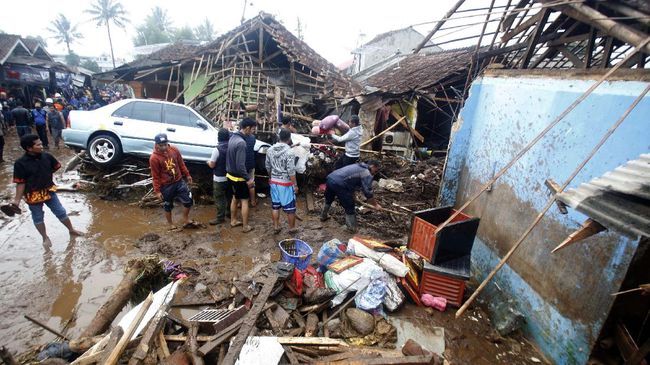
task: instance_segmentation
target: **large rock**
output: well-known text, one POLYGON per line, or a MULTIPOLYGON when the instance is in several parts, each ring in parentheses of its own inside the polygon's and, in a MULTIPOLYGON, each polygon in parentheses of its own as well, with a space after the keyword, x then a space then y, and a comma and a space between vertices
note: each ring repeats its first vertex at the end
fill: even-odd
POLYGON ((362 310, 355 308, 350 308, 346 310, 346 315, 352 328, 356 331, 363 336, 367 335, 373 332, 375 327, 375 322, 374 317, 370 314, 362 310))

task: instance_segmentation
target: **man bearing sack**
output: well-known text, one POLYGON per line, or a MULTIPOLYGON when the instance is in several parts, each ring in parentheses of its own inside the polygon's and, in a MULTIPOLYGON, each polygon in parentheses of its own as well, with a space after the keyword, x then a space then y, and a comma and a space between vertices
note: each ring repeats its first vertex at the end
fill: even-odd
POLYGON ((189 224, 189 213, 193 202, 188 184, 192 184, 192 178, 178 149, 168 143, 167 134, 161 133, 155 136, 155 147, 149 161, 151 172, 154 192, 159 199, 163 200, 164 204, 165 217, 171 229, 175 228, 173 224, 172 213, 174 200, 177 199, 181 202, 184 208, 183 213, 183 225, 189 224), (183 180, 184 176, 187 181, 183 180))

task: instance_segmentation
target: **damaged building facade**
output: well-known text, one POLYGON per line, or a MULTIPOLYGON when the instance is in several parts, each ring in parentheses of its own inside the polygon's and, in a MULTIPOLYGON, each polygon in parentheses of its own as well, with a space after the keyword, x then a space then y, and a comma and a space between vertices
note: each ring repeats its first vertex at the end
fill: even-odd
POLYGON ((135 61, 98 76, 105 81, 129 83, 136 91, 136 97, 148 97, 183 103, 196 109, 217 125, 221 126, 248 116, 255 118, 260 124, 258 129, 261 133, 274 131, 279 117, 293 117, 301 132, 308 132, 312 120, 324 117, 337 107, 336 98, 342 98, 353 90, 359 90, 355 83, 338 71, 336 67, 319 55, 305 43, 296 37, 271 15, 261 13, 206 45, 184 44, 173 44, 150 55, 145 59, 135 61))
MULTIPOLYGON (((612 340, 624 360, 629 360, 650 336, 647 319, 650 302, 638 292, 613 297, 613 293, 648 283, 648 238, 650 234, 648 137, 650 104, 650 74, 647 69, 650 35, 647 31, 648 6, 634 1, 559 4, 543 1, 491 2, 499 11, 490 31, 498 35, 501 43, 489 45, 491 34, 484 27, 479 39, 482 56, 473 59, 475 67, 482 70, 469 86, 464 105, 452 127, 447 160, 438 205, 468 206, 462 211, 481 220, 472 254, 472 274, 477 283, 489 278, 478 298, 488 306, 497 325, 523 316, 522 329, 555 364, 586 364, 590 358, 613 349, 600 345, 612 340), (552 253, 561 242, 569 243, 552 253)), ((466 14, 458 10, 449 19, 466 14)))

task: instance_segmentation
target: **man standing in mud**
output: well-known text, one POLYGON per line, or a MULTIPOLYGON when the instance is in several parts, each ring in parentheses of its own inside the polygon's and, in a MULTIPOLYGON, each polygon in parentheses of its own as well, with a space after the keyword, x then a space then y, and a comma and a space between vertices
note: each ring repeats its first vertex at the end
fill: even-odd
POLYGON ((230 133, 228 129, 224 128, 220 128, 218 132, 218 145, 213 151, 210 160, 206 162, 213 171, 213 197, 215 201, 216 209, 216 218, 208 222, 212 225, 216 225, 225 222, 226 215, 230 216, 230 203, 232 196, 228 188, 226 173, 226 164, 228 148, 228 142, 230 138, 230 133))
POLYGON ((361 189, 366 198, 368 203, 378 208, 380 207, 374 198, 372 186, 373 177, 378 171, 380 167, 380 163, 374 159, 365 163, 355 163, 336 170, 329 174, 326 179, 325 202, 320 216, 321 221, 329 220, 329 211, 334 200, 338 198, 340 205, 344 208, 345 214, 345 222, 347 231, 352 233, 356 232, 357 226, 357 222, 355 208, 355 190, 361 189))
POLYGON ((229 187, 234 197, 231 202, 231 227, 242 226, 242 231, 246 234, 254 229, 248 224, 249 216, 249 211, 250 189, 254 184, 246 168, 246 149, 247 147, 246 138, 254 133, 257 123, 256 121, 250 118, 244 118, 240 123, 239 131, 233 134, 229 141, 226 163, 226 176, 228 180, 229 187), (239 201, 241 203, 242 217, 242 221, 237 220, 238 207, 237 207, 239 201))
POLYGON ((192 178, 178 149, 168 143, 167 134, 161 133, 155 136, 155 142, 154 151, 149 160, 154 192, 159 199, 163 200, 163 205, 166 219, 171 229, 175 228, 173 224, 172 213, 174 200, 178 199, 184 207, 183 214, 183 225, 189 224, 189 213, 193 202, 188 184, 192 184, 192 178), (187 182, 182 179, 186 178, 187 182))
POLYGON ((296 233, 295 223, 296 203, 296 194, 298 191, 296 180, 295 161, 295 154, 290 146, 291 142, 291 132, 287 129, 281 129, 279 135, 280 141, 268 149, 266 156, 265 167, 270 176, 269 182, 272 202, 272 217, 275 235, 281 231, 279 219, 281 209, 287 213, 289 230, 290 235, 296 233))
POLYGON ((13 180, 16 184, 16 194, 12 204, 15 211, 19 211, 19 206, 21 199, 25 200, 32 214, 33 223, 43 240, 43 244, 49 245, 50 241, 45 228, 43 205, 47 205, 51 211, 64 225, 68 229, 71 236, 82 236, 83 233, 74 229, 65 209, 59 200, 56 193, 56 186, 53 181, 53 173, 62 166, 52 155, 43 151, 43 144, 36 134, 26 134, 20 138, 21 147, 25 150, 25 154, 15 162, 14 167, 13 180))

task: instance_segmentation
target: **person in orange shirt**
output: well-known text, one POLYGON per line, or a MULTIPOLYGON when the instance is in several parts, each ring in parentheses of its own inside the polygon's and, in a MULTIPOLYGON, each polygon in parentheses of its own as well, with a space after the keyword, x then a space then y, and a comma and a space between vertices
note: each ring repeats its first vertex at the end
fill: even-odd
POLYGON ((166 219, 171 229, 175 228, 173 224, 172 213, 174 200, 177 199, 181 202, 184 208, 183 213, 183 225, 189 224, 189 215, 193 202, 188 184, 192 184, 192 178, 178 149, 168 143, 167 134, 161 133, 155 136, 155 147, 149 161, 154 191, 157 197, 164 202, 163 206, 166 219), (186 181, 182 179, 186 177, 186 181))

